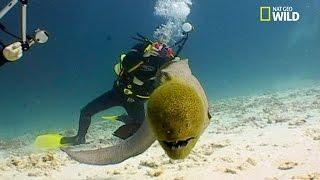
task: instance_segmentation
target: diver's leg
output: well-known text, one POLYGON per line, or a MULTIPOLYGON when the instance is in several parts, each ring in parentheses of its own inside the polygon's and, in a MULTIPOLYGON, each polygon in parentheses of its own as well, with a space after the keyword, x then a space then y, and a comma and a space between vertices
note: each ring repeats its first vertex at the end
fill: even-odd
POLYGON ((85 143, 85 136, 89 127, 91 123, 91 117, 97 113, 107 109, 111 107, 119 105, 121 100, 120 96, 117 92, 117 91, 113 89, 109 91, 100 96, 89 103, 83 108, 82 107, 81 112, 79 120, 79 126, 77 135, 73 137, 66 137, 62 138, 61 143, 64 144, 70 143, 73 144, 81 144, 85 143))
POLYGON ((134 124, 132 123, 138 124, 142 124, 145 118, 145 114, 144 101, 137 101, 132 103, 126 102, 124 105, 124 107, 128 114, 128 119, 127 124, 134 124))
POLYGON ((122 123, 127 124, 129 121, 130 123, 130 116, 129 118, 128 114, 124 113, 122 114, 117 117, 117 121, 124 122, 122 123))
POLYGON ((134 123, 141 124, 144 119, 145 113, 145 109, 143 108, 144 106, 144 102, 139 101, 139 102, 130 103, 128 102, 123 103, 122 105, 125 109, 127 113, 128 114, 124 113, 122 114, 117 117, 117 120, 122 122, 126 124, 134 123))
POLYGON ((117 129, 113 134, 113 135, 118 137, 122 139, 126 139, 134 134, 139 128, 143 122, 145 118, 144 102, 139 102, 129 103, 127 102, 123 104, 123 106, 126 110, 128 114, 127 121, 125 122, 126 124, 117 129))

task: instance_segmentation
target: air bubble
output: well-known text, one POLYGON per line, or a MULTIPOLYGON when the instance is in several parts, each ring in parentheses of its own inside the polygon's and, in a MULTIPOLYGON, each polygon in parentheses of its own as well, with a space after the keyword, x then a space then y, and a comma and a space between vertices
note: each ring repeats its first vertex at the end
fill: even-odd
POLYGON ((160 25, 155 31, 153 35, 155 39, 167 44, 170 45, 174 44, 177 40, 179 38, 183 36, 182 25, 187 19, 188 15, 190 14, 191 10, 190 8, 192 4, 191 0, 158 0, 156 3, 154 12, 156 16, 158 16, 165 19, 165 23, 160 25))

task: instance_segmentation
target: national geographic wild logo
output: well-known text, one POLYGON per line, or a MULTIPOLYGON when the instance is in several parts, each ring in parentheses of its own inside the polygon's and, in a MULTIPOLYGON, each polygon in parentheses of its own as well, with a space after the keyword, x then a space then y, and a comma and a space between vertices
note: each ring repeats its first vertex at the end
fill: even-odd
POLYGON ((293 7, 287 6, 278 6, 274 7, 270 6, 261 6, 260 9, 260 21, 263 22, 294 22, 299 21, 300 17, 300 13, 295 11, 293 7))

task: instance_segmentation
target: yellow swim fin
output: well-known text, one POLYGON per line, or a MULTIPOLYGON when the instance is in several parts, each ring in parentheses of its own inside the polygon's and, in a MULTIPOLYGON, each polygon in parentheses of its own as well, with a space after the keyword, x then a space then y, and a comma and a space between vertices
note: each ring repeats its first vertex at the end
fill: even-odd
POLYGON ((63 136, 59 134, 44 134, 46 135, 41 135, 37 137, 34 144, 36 148, 45 149, 54 149, 62 147, 62 144, 60 143, 61 139, 63 136))
POLYGON ((119 116, 115 115, 116 116, 103 116, 102 119, 110 121, 114 121, 118 120, 119 116))

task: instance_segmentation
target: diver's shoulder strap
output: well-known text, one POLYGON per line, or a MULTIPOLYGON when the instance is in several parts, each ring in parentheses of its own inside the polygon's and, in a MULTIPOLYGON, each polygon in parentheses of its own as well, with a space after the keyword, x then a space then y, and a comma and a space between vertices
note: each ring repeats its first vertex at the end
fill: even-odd
POLYGON ((130 73, 129 74, 141 66, 144 62, 144 60, 143 59, 137 62, 139 63, 135 64, 129 69, 125 72, 124 71, 126 70, 123 68, 123 64, 122 63, 124 59, 126 56, 126 54, 121 54, 120 57, 120 62, 118 62, 118 63, 114 65, 114 70, 117 75, 120 76, 124 73, 130 73))
MULTIPOLYGON (((130 73, 137 69, 138 68, 143 64, 145 63, 146 59, 142 57, 141 57, 139 62, 135 65, 130 68, 127 72, 130 73)), ((149 51, 151 51, 153 46, 152 43, 148 42, 149 43, 145 43, 143 46, 143 54, 144 54, 149 51)))
MULTIPOLYGON (((140 44, 138 44, 133 47, 129 53, 139 53, 143 54, 147 51, 151 49, 152 49, 152 45, 149 41, 148 43, 140 44)), ((123 62, 125 58, 126 56, 127 58, 127 54, 121 54, 120 57, 120 61, 119 63, 115 65, 115 71, 117 75, 122 75, 124 72, 123 62)), ((129 73, 129 74, 137 69, 143 64, 145 63, 145 58, 141 57, 139 57, 143 55, 139 55, 138 54, 137 59, 140 59, 137 63, 132 65, 125 73, 129 73)), ((130 54, 129 57, 131 57, 130 54)))

